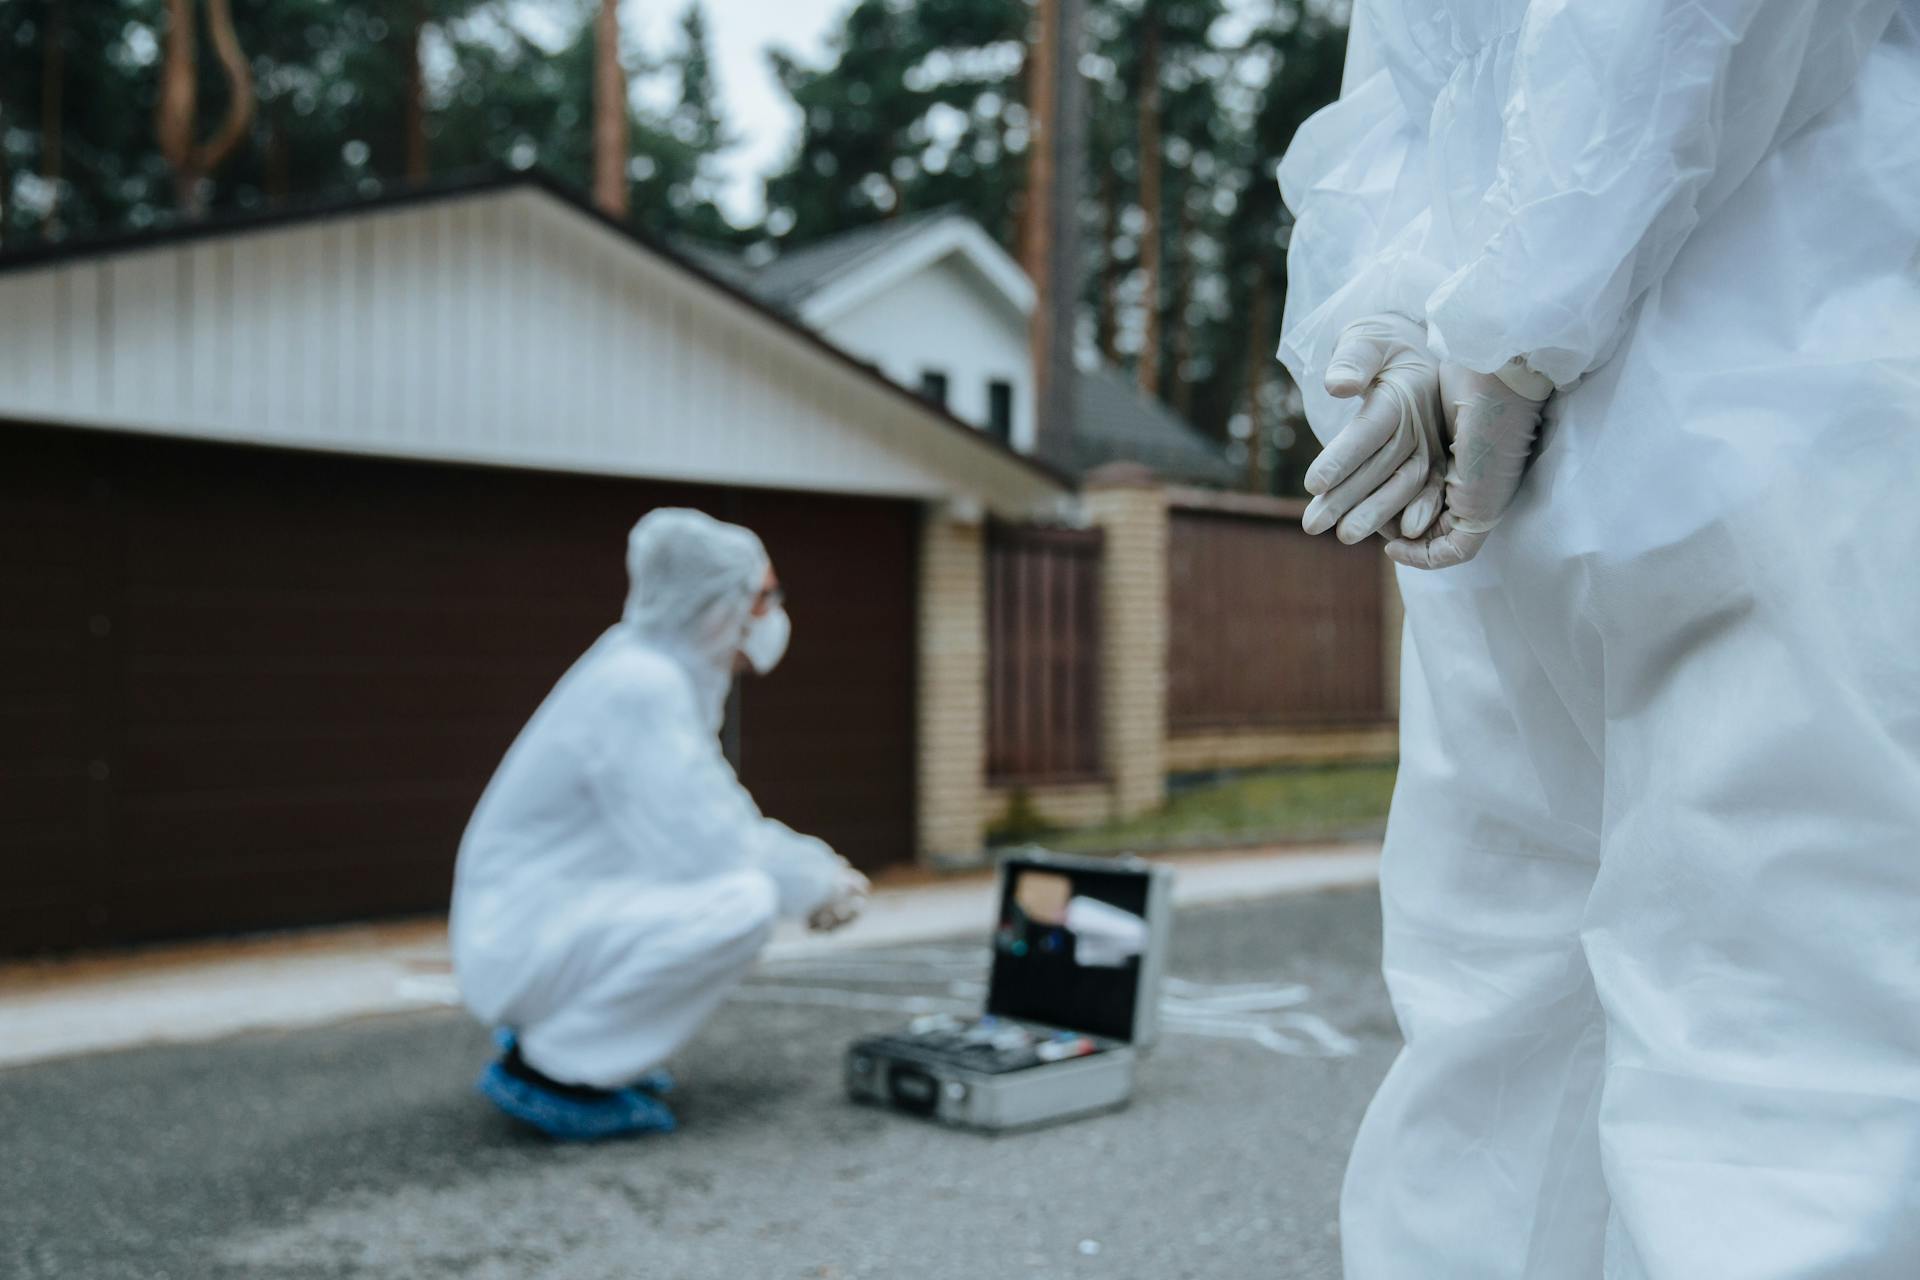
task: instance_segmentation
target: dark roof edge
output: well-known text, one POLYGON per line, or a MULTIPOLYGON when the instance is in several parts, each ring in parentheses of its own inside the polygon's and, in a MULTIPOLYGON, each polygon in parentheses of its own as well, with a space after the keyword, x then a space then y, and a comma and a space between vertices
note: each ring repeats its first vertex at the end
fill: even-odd
POLYGON ((137 251, 433 203, 461 197, 525 189, 538 190, 743 305, 849 369, 874 382, 943 427, 964 433, 977 446, 994 451, 1062 490, 1076 493, 1079 481, 1066 472, 999 442, 884 375, 877 366, 861 361, 802 324, 651 236, 594 208, 578 191, 545 170, 492 167, 450 174, 419 185, 389 188, 374 196, 325 196, 294 201, 277 208, 219 215, 149 230, 120 231, 76 237, 0 251, 0 275, 70 261, 113 256, 137 251))
POLYGON ((761 269, 770 273, 799 259, 828 251, 855 237, 871 237, 873 242, 843 261, 816 275, 806 278, 803 286, 794 292, 795 299, 812 297, 855 269, 882 257, 951 217, 965 216, 956 203, 951 202, 931 209, 919 210, 849 228, 779 253, 761 269))
POLYGON ((130 252, 398 208, 531 185, 560 187, 549 175, 497 167, 485 167, 439 176, 419 185, 390 184, 374 196, 333 193, 295 198, 275 207, 243 211, 223 211, 198 220, 182 220, 149 229, 118 230, 72 236, 15 248, 0 248, 0 274, 77 259, 112 256, 130 252))

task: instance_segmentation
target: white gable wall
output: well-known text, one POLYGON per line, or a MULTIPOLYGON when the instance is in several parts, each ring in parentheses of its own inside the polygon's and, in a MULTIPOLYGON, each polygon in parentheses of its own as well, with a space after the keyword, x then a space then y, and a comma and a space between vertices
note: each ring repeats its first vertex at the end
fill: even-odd
POLYGON ((1002 378, 1014 385, 1013 445, 1026 453, 1034 447, 1033 374, 1029 353, 1026 318, 988 287, 958 253, 946 256, 869 297, 827 322, 822 331, 830 341, 878 365, 892 379, 917 390, 925 369, 945 373, 949 381, 948 407, 959 417, 983 427, 989 420, 989 380, 1002 378))
POLYGON ((513 189, 177 243, 0 274, 0 416, 266 444, 756 486, 974 501, 1014 512, 1054 499, 1053 487, 1018 463, 978 444, 764 316, 536 189, 513 189))

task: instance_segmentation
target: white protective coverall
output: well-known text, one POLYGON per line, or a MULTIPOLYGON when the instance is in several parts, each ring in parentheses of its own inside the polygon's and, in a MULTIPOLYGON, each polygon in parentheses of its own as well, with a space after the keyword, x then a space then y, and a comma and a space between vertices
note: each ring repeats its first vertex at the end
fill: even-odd
POLYGON ((1332 343, 1353 318, 1395 310, 1424 323, 1434 353, 1486 373, 1519 355, 1557 384, 1531 473, 1477 560, 1439 572, 1397 571, 1407 613, 1402 686, 1402 761, 1383 864, 1384 966, 1406 1045, 1367 1115, 1349 1167, 1341 1219, 1348 1277, 1359 1279, 1909 1280, 1920 1275, 1920 376, 1920 26, 1908 0, 1358 0, 1343 96, 1304 125, 1280 169, 1295 214, 1282 352, 1323 442, 1354 412, 1321 387, 1332 343))
POLYGON ((610 1089, 632 1082, 684 1043, 746 973, 781 914, 803 918, 832 897, 844 866, 826 845, 761 815, 725 759, 718 740, 734 659, 770 561, 756 536, 696 512, 661 509, 641 520, 630 538, 627 561, 632 586, 624 614, 564 675, 511 747, 475 811, 458 854, 450 929, 456 978, 467 1005, 483 1022, 516 1030, 524 1060, 553 1079, 610 1089))

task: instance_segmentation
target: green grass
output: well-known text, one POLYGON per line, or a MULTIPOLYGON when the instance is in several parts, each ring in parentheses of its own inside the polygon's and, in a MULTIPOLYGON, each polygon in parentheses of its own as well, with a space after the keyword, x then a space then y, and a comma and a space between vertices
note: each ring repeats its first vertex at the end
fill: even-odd
POLYGON ((1177 790, 1162 808, 1134 819, 1073 831, 1007 830, 999 834, 1010 840, 1039 840, 1060 851, 1140 851, 1231 846, 1268 841, 1302 841, 1378 829, 1387 814, 1395 773, 1393 764, 1281 769, 1236 775, 1177 790))

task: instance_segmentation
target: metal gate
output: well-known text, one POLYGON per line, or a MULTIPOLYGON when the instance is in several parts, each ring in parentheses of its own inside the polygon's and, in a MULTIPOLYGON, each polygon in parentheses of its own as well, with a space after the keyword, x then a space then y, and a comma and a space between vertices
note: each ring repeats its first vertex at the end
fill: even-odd
POLYGON ((1001 782, 1061 782, 1099 777, 1103 768, 1100 747, 1100 575, 1104 541, 1101 531, 996 525, 989 532, 987 574, 989 646, 989 777, 1001 782))
POLYGON ((1283 518, 1175 508, 1169 533, 1170 615, 1168 713, 1170 731, 1175 733, 1234 728, 1379 724, 1390 720, 1383 660, 1383 574, 1377 545, 1347 546, 1330 537, 1308 537, 1294 516, 1283 518))

